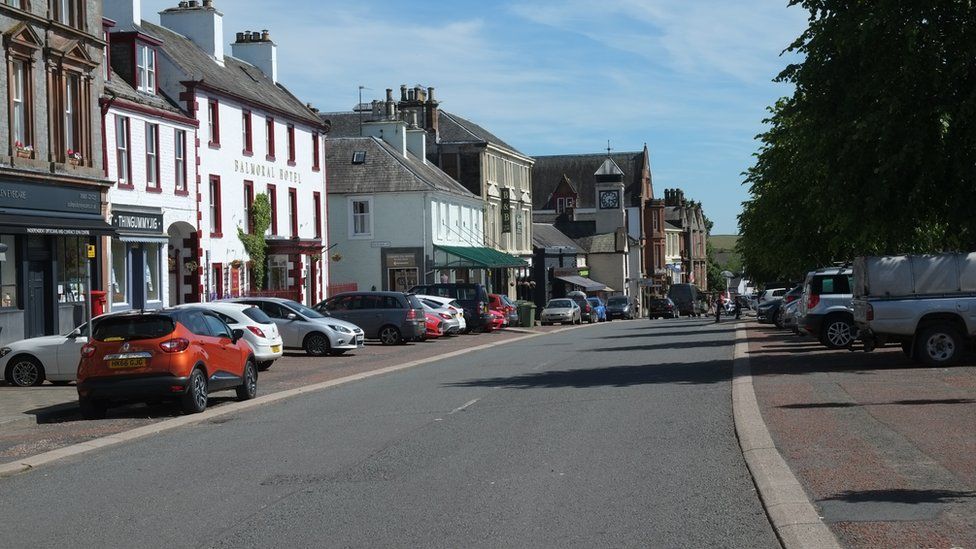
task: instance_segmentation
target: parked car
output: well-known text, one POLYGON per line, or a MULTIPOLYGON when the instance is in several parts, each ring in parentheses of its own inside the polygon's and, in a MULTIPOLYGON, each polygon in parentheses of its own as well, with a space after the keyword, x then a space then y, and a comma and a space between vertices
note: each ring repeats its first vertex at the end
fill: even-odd
POLYGON ((783 298, 777 298, 761 303, 757 309, 757 321, 760 323, 774 323, 776 317, 783 302, 783 298))
POLYGON ((606 304, 598 297, 588 297, 587 300, 591 306, 596 317, 599 322, 604 322, 609 320, 607 315, 606 304))
POLYGON ((435 339, 445 335, 444 322, 437 314, 425 312, 425 335, 419 339, 435 339))
MULTIPOLYGON (((789 306, 801 300, 803 293, 803 285, 798 285, 785 294, 780 298, 782 301, 776 309, 772 319, 774 324, 781 329, 785 328, 785 315, 789 306)), ((795 320, 797 313, 795 305, 791 311, 795 320)))
POLYGON ((700 304, 701 300, 698 288, 693 284, 681 283, 671 285, 668 291, 667 297, 672 300, 676 307, 679 315, 686 316, 700 316, 703 312, 700 304))
POLYGON ((817 270, 808 274, 804 283, 803 298, 798 307, 798 314, 803 320, 803 331, 819 339, 821 343, 831 349, 848 348, 857 338, 857 329, 854 323, 852 283, 853 271, 849 268, 832 267, 817 270))
POLYGON ((582 311, 578 303, 569 298, 559 298, 550 300, 540 314, 540 319, 543 326, 550 325, 554 323, 571 324, 582 324, 582 311))
POLYGON ((238 328, 244 329, 244 339, 252 347, 259 372, 266 370, 279 358, 283 355, 283 342, 276 325, 261 309, 253 305, 223 302, 216 302, 180 305, 174 308, 200 308, 213 312, 233 329, 238 328))
POLYGON ((438 318, 442 324, 443 335, 451 335, 460 333, 459 324, 457 318, 457 314, 448 307, 443 306, 435 307, 430 306, 425 300, 420 299, 424 309, 427 320, 427 329, 429 334, 430 326, 430 317, 433 316, 438 318))
POLYGON ((799 300, 795 300, 785 304, 781 307, 779 327, 783 329, 787 329, 792 331, 795 333, 799 333, 798 324, 798 310, 799 300))
POLYGON ((584 292, 578 291, 575 291, 567 293, 566 297, 571 299, 579 305, 583 322, 592 323, 596 322, 596 315, 594 314, 592 305, 587 300, 588 298, 584 292))
POLYGON ((489 329, 492 321, 489 311, 489 299, 488 292, 481 283, 440 283, 419 285, 410 289, 409 293, 446 297, 457 301, 464 308, 466 327, 468 331, 480 331, 489 329))
POLYGON ((464 333, 466 330, 466 324, 463 307, 454 299, 435 296, 423 295, 416 295, 424 305, 441 314, 447 314, 451 316, 453 320, 448 322, 448 333, 453 334, 464 333), (451 328, 456 325, 456 329, 451 328))
POLYGON ((616 318, 627 319, 633 319, 634 315, 633 306, 628 296, 612 296, 608 298, 606 307, 608 320, 612 320, 616 318))
POLYGON ((674 303, 669 297, 651 299, 648 303, 648 318, 676 318, 679 314, 674 303))
POLYGON ((499 330, 503 328, 507 325, 507 321, 504 315, 501 311, 495 310, 491 310, 490 313, 492 317, 491 327, 489 331, 494 331, 499 330))
POLYGON ((499 294, 489 294, 489 306, 490 310, 496 310, 503 314, 505 321, 505 326, 513 326, 517 325, 519 320, 517 306, 511 301, 507 295, 499 294))
POLYGON ((765 290, 759 294, 757 301, 757 306, 782 297, 790 289, 786 288, 771 288, 765 290))
POLYGON ((378 339, 383 345, 393 345, 422 338, 426 331, 426 320, 423 305, 417 297, 400 292, 349 292, 336 295, 314 306, 315 311, 353 323, 363 329, 366 339, 378 339))
POLYGON ((44 336, 17 341, 0 348, 0 371, 8 383, 19 387, 38 386, 46 380, 57 385, 67 384, 76 379, 81 348, 88 342, 88 328, 87 323, 64 335, 44 336))
POLYGON ((319 312, 294 301, 281 298, 267 297, 250 297, 246 298, 236 298, 228 301, 258 306, 275 324, 282 338, 285 349, 301 349, 311 356, 339 355, 363 347, 365 335, 362 329, 354 324, 341 319, 323 315, 319 312))
POLYGON ((206 409, 210 392, 235 389, 239 400, 255 398, 257 391, 258 370, 251 347, 244 339, 243 329, 232 329, 214 313, 200 309, 168 310, 115 315, 95 323, 91 339, 81 348, 77 388, 81 410, 85 418, 103 418, 109 406, 130 401, 169 399, 179 400, 185 413, 198 413, 206 409))

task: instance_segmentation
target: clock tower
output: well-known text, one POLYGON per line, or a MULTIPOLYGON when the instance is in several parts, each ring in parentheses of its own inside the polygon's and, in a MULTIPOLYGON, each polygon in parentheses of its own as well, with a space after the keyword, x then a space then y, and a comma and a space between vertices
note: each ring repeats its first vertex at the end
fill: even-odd
POLYGON ((618 228, 626 228, 625 219, 624 173, 609 155, 594 175, 595 179, 595 206, 596 234, 614 233, 618 228))

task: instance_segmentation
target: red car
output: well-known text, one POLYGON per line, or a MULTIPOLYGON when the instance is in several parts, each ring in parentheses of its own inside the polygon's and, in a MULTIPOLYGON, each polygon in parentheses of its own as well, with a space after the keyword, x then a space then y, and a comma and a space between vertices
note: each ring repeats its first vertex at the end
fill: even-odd
POLYGON ((437 314, 430 313, 426 313, 426 331, 425 338, 438 338, 444 335, 444 329, 443 322, 437 314))
POLYGON ((243 330, 231 328, 213 312, 196 309, 172 309, 159 311, 114 315, 95 322, 91 340, 82 347, 77 376, 77 389, 81 411, 86 418, 104 418, 108 406, 134 401, 176 400, 186 413, 199 413, 206 409, 210 392, 222 390, 236 390, 239 401, 256 397, 258 371, 252 349, 243 338, 243 330))
POLYGON ((498 330, 506 326, 507 322, 505 317, 503 313, 497 310, 490 310, 491 320, 491 324, 490 331, 498 330))
POLYGON ((498 311, 503 315, 504 321, 504 326, 517 325, 518 321, 518 311, 516 306, 507 296, 500 294, 489 294, 489 309, 493 311, 498 311))

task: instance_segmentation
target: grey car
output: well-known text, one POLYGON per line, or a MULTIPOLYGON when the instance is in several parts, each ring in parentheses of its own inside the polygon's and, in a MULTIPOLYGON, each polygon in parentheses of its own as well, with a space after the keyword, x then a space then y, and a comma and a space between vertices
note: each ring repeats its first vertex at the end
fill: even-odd
POLYGON ((607 301, 606 309, 608 321, 615 318, 628 319, 633 319, 634 315, 632 305, 629 297, 625 296, 611 296, 607 301))
POLYGON ((852 283, 853 271, 849 268, 830 267, 817 270, 808 274, 803 287, 803 294, 797 309, 797 314, 802 330, 819 339, 822 344, 832 349, 848 348, 858 337, 858 331, 854 323, 852 283))
POLYGON ((360 327, 340 319, 326 316, 295 301, 279 298, 265 297, 237 298, 228 301, 253 305, 259 307, 276 325, 281 336, 285 349, 304 349, 310 356, 340 355, 350 350, 354 350, 364 345, 364 332, 360 327))
POLYGON ((570 298, 559 298, 550 300, 542 311, 540 317, 542 325, 549 325, 555 323, 559 323, 582 324, 582 315, 580 306, 570 298))
POLYGON ((349 292, 334 296, 316 305, 314 309, 322 313, 354 323, 364 330, 366 338, 379 340, 383 345, 393 345, 422 339, 426 333, 426 317, 423 305, 417 297, 400 292, 349 292))

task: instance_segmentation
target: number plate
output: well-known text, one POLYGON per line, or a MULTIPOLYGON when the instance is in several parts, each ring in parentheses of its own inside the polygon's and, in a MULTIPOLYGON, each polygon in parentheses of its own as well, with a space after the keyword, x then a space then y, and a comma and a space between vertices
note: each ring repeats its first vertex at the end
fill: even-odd
POLYGON ((274 354, 275 353, 281 352, 281 346, 279 345, 273 345, 275 346, 271 346, 271 350, 274 354))
POLYGON ((110 369, 123 369, 142 368, 147 366, 148 360, 144 358, 133 358, 129 359, 120 359, 107 361, 110 369))

